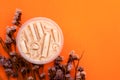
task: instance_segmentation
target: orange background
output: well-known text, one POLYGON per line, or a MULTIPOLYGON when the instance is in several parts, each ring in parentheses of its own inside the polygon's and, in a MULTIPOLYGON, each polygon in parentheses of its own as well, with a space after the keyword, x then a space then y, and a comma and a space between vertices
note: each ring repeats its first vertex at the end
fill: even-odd
MULTIPOLYGON (((87 80, 120 80, 120 29, 120 1, 118 0, 0 0, 0 35, 4 40, 5 36, 6 25, 11 25, 11 24, 16 8, 20 8, 21 9, 23 13, 22 18, 22 23, 23 23, 31 18, 42 16, 42 17, 46 17, 50 18, 55 21, 59 24, 63 32, 64 36, 64 46, 61 55, 65 57, 66 56, 68 56, 68 53, 72 50, 74 50, 80 55, 81 52, 85 50, 85 53, 80 63, 84 68, 87 74, 87 80)), ((5 80, 5 74, 2 69, 2 67, 0 67, 0 76, 5 80)), ((0 47, 0 53, 4 54, 2 47, 0 47)), ((67 57, 63 59, 67 60, 66 59, 67 57)))

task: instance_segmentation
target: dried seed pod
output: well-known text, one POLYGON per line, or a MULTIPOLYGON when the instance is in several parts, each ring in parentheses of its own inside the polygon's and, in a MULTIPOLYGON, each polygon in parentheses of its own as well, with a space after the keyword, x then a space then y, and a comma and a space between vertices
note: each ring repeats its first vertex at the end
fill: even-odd
POLYGON ((77 72, 76 77, 77 80, 85 80, 86 78, 85 79, 86 75, 86 74, 83 70, 82 72, 77 72))
POLYGON ((19 13, 15 13, 13 20, 20 21, 21 21, 21 14, 19 13))
POLYGON ((16 29, 16 27, 14 26, 10 27, 8 27, 6 33, 7 33, 6 36, 5 44, 8 50, 11 51, 12 49, 11 48, 11 44, 13 44, 11 43, 16 44, 16 42, 13 34, 15 33, 16 29))
POLYGON ((12 42, 12 40, 7 34, 6 37, 5 43, 10 45, 12 42))
POLYGON ((80 75, 81 75, 81 79, 84 80, 86 79, 86 74, 83 70, 80 75))
POLYGON ((73 67, 72 64, 73 63, 68 63, 67 70, 67 71, 71 71, 72 67, 73 67))
POLYGON ((77 72, 76 77, 76 79, 81 79, 81 77, 80 72, 77 72))
POLYGON ((64 80, 64 75, 62 71, 62 69, 61 71, 60 69, 56 71, 56 76, 55 74, 54 80, 64 80))
POLYGON ((48 67, 48 72, 49 80, 53 80, 56 74, 56 71, 55 67, 50 67, 49 69, 48 67))
POLYGON ((11 76, 14 78, 18 77, 18 73, 17 72, 13 72, 11 76))
POLYGON ((60 61, 54 61, 54 66, 56 66, 60 65, 60 61))
POLYGON ((25 67, 19 68, 22 70, 20 70, 23 78, 26 79, 27 72, 27 68, 25 67))
POLYGON ((29 80, 36 80, 31 76, 30 76, 26 79, 29 80))
POLYGON ((46 74, 45 73, 41 73, 43 74, 40 74, 40 79, 45 79, 46 74))
POLYGON ((84 67, 79 66, 77 70, 78 71, 76 75, 76 79, 85 80, 86 74, 83 68, 84 67))
POLYGON ((72 76, 70 74, 66 74, 65 76, 66 78, 70 78, 72 76))
MULTIPOLYGON (((67 80, 75 80, 75 79, 71 77, 67 80)), ((76 78, 76 80, 77 80, 77 79, 76 78)))
POLYGON ((9 68, 6 68, 5 71, 7 75, 7 76, 11 76, 13 74, 13 70, 9 68))
POLYGON ((10 59, 9 59, 5 60, 5 61, 3 65, 4 68, 12 68, 12 63, 10 59))
POLYGON ((84 71, 83 67, 79 66, 77 70, 81 72, 84 71))
POLYGON ((56 69, 58 69, 62 68, 61 61, 62 63, 63 59, 61 56, 58 56, 54 61, 54 65, 56 69))
POLYGON ((16 20, 13 20, 12 23, 13 24, 17 26, 21 25, 19 24, 21 23, 16 20))
POLYGON ((73 56, 75 53, 75 51, 73 49, 69 54, 69 56, 73 56))
POLYGON ((17 63, 20 63, 18 64, 22 67, 28 66, 27 62, 20 56, 19 57, 18 55, 17 60, 18 58, 17 63))
POLYGON ((12 27, 7 27, 6 33, 11 39, 13 35, 16 31, 16 26, 10 26, 12 27))
POLYGON ((19 13, 17 14, 22 15, 22 11, 20 9, 16 9, 16 13, 19 13))
POLYGON ((14 25, 19 26, 20 25, 21 17, 22 13, 21 10, 17 9, 14 16, 12 23, 14 25))
POLYGON ((61 61, 59 62, 63 61, 63 57, 59 56, 54 60, 57 61, 61 61))
POLYGON ((8 54, 12 57, 13 57, 17 55, 15 51, 13 51, 8 54))
POLYGON ((66 74, 65 77, 66 79, 64 80, 74 80, 71 76, 70 74, 66 74))
POLYGON ((6 62, 6 58, 2 56, 0 56, 0 64, 2 65, 6 62))
POLYGON ((52 71, 56 71, 56 68, 54 67, 51 68, 52 71))
POLYGON ((11 28, 11 32, 13 32, 13 34, 16 30, 17 28, 18 27, 14 26, 9 27, 11 28))
POLYGON ((35 71, 38 71, 40 67, 39 65, 33 65, 32 69, 35 71))

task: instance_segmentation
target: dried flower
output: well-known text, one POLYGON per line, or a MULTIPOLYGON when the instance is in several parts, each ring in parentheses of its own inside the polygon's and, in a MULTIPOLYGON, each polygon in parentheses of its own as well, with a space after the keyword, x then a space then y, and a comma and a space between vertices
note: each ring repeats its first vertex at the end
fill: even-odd
POLYGON ((12 27, 8 27, 6 33, 6 39, 4 45, 6 46, 7 50, 11 51, 12 50, 11 46, 12 44, 16 44, 16 42, 13 34, 16 32, 16 27, 14 26, 10 26, 12 27))
POLYGON ((40 67, 39 65, 33 65, 32 69, 35 71, 38 71, 40 67))
POLYGON ((66 74, 65 76, 66 78, 70 78, 72 76, 70 74, 66 74))
POLYGON ((45 79, 46 74, 45 73, 41 73, 43 74, 40 74, 40 79, 45 79))
POLYGON ((76 79, 81 80, 85 80, 85 78, 86 74, 84 70, 81 66, 79 67, 78 67, 77 71, 78 69, 78 71, 76 75, 76 79))
POLYGON ((77 70, 81 72, 84 71, 83 67, 79 66, 77 70))
POLYGON ((12 27, 7 27, 6 33, 11 39, 13 35, 16 31, 16 26, 10 26, 12 27))
POLYGON ((9 55, 12 56, 16 56, 16 52, 14 51, 12 52, 10 52, 9 55))
POLYGON ((5 57, 1 56, 0 57, 0 64, 3 65, 5 63, 6 59, 5 57))
POLYGON ((64 75, 61 69, 58 69, 56 72, 56 74, 54 78, 54 80, 64 80, 64 75))
POLYGON ((67 71, 71 71, 72 67, 73 67, 72 64, 73 63, 68 63, 67 70, 67 71))
POLYGON ((12 63, 10 59, 6 59, 8 60, 5 60, 4 65, 3 63, 4 68, 12 68, 12 63))
POLYGON ((7 76, 11 76, 13 74, 13 70, 9 68, 6 68, 5 71, 7 74, 7 76))
POLYGON ((74 80, 71 76, 70 74, 66 74, 65 76, 65 80, 74 80))
POLYGON ((54 67, 50 68, 48 68, 48 72, 49 80, 53 80, 56 74, 56 68, 54 67))
POLYGON ((86 73, 84 71, 82 72, 77 72, 76 77, 77 80, 85 80, 86 73))
POLYGON ((72 50, 70 53, 69 57, 68 62, 69 63, 75 60, 78 60, 79 58, 77 54, 74 53, 76 52, 72 50))
POLYGON ((13 72, 11 76, 15 78, 18 77, 18 73, 17 72, 13 72))
POLYGON ((31 76, 30 76, 26 79, 29 80, 33 80, 35 79, 31 76))
POLYGON ((12 20, 13 25, 19 26, 20 25, 21 17, 22 14, 21 10, 17 9, 14 16, 13 21, 12 20))
POLYGON ((22 75, 26 75, 27 71, 26 67, 22 67, 21 70, 22 75))
POLYGON ((60 56, 58 56, 54 61, 54 63, 55 67, 59 67, 61 62, 63 61, 63 58, 60 56))
POLYGON ((59 56, 54 60, 57 61, 61 61, 59 62, 63 61, 63 57, 59 56))
POLYGON ((54 67, 51 68, 52 71, 56 71, 56 68, 54 67))

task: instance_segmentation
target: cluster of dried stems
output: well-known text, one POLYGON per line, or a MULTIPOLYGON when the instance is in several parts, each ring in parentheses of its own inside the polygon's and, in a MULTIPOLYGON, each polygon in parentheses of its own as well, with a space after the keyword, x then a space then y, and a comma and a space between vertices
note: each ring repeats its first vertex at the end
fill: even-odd
MULTIPOLYGON (((21 17, 22 13, 21 10, 17 9, 14 16, 12 23, 13 25, 10 27, 8 27, 6 33, 6 38, 4 42, 0 36, 0 44, 1 44, 3 48, 9 56, 9 58, 7 58, 1 55, 0 58, 0 65, 2 65, 3 66, 5 71, 8 78, 8 80, 10 80, 11 76, 13 78, 17 78, 17 80, 47 80, 46 75, 44 72, 44 65, 40 65, 27 62, 27 61, 20 56, 16 50, 16 42, 14 34, 15 33, 17 28, 21 26, 20 20, 21 22, 21 17)), ((60 56, 57 57, 54 61, 54 65, 52 67, 48 68, 48 72, 49 80, 85 80, 85 73, 83 68, 79 66, 79 62, 82 58, 84 51, 80 57, 77 56, 74 51, 71 51, 69 55, 69 56, 68 60, 66 64, 62 64, 63 58, 60 56), (72 78, 70 72, 72 68, 73 67, 74 67, 75 75, 74 73, 74 78, 72 78)))

